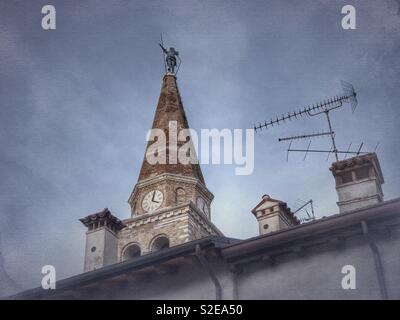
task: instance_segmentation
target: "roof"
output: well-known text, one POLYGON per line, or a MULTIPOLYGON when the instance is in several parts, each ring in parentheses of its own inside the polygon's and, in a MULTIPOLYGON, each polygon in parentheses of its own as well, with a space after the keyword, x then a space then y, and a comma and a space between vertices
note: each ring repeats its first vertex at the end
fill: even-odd
POLYGON ((251 238, 225 246, 222 251, 222 256, 229 261, 240 259, 258 254, 263 251, 273 250, 287 250, 289 244, 296 246, 299 245, 307 239, 315 239, 322 235, 333 234, 337 237, 348 228, 353 227, 357 227, 358 233, 362 233, 361 221, 372 221, 376 222, 385 220, 391 216, 400 220, 400 197, 392 200, 387 201, 343 213, 336 214, 303 224, 286 229, 263 235, 251 238))
POLYGON ((70 289, 94 283, 129 272, 134 272, 156 264, 160 264, 178 257, 182 257, 193 254, 197 244, 203 249, 215 249, 219 250, 223 259, 230 263, 234 263, 241 260, 251 258, 266 252, 288 251, 289 245, 296 245, 300 246, 310 239, 317 241, 325 236, 336 237, 349 228, 353 228, 361 235, 361 221, 368 221, 379 222, 389 218, 400 219, 400 197, 363 208, 334 215, 279 231, 243 240, 217 236, 211 236, 176 246, 119 263, 111 265, 92 271, 80 274, 57 282, 57 290, 44 290, 40 287, 28 290, 10 297, 8 299, 39 299, 49 297, 63 289, 70 289))
POLYGON ((58 281, 57 282, 57 290, 45 290, 40 287, 33 288, 9 297, 9 299, 39 299, 56 294, 62 290, 70 289, 79 286, 83 286, 95 282, 120 275, 125 273, 142 269, 152 265, 159 264, 177 257, 180 257, 194 253, 198 244, 201 249, 214 248, 222 248, 228 244, 239 240, 231 238, 216 236, 209 236, 204 238, 179 245, 138 257, 134 259, 125 261, 107 266, 99 269, 87 272, 58 281))
POLYGON ((273 202, 287 206, 285 205, 288 205, 284 202, 283 201, 271 198, 269 195, 263 195, 262 198, 262 200, 250 211, 254 214, 260 206, 264 204, 264 203, 268 201, 273 202))

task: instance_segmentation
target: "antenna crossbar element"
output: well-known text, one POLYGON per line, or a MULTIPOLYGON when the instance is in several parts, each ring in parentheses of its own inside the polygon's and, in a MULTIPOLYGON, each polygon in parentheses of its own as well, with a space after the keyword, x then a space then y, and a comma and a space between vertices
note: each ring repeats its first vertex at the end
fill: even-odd
POLYGON ((303 160, 305 160, 309 150, 311 144, 311 140, 310 140, 306 151, 304 156, 303 160))
POLYGON ((265 121, 254 126, 255 131, 270 127, 271 126, 278 125, 287 120, 297 119, 298 117, 307 116, 313 116, 336 109, 340 107, 345 103, 350 103, 353 113, 357 105, 356 93, 353 86, 349 82, 341 81, 342 86, 344 93, 343 95, 333 97, 318 103, 315 105, 308 106, 298 111, 289 112, 276 117, 276 119, 272 119, 269 121, 265 121))
POLYGON ((363 142, 362 142, 357 152, 357 155, 359 155, 361 150, 363 146, 363 142))
MULTIPOLYGON (((348 147, 347 151, 349 151, 352 145, 352 143, 351 141, 348 147)), ((344 158, 345 160, 347 157, 347 153, 344 158)))
POLYGON ((328 161, 329 157, 332 152, 333 147, 332 145, 329 151, 327 156, 326 161, 328 161))
POLYGON ((310 203, 312 203, 312 200, 310 200, 308 201, 300 207, 293 212, 295 214, 296 213, 305 207, 310 203))
MULTIPOLYGON (((320 153, 330 153, 333 151, 331 150, 322 150, 304 149, 289 149, 286 151, 291 152, 304 152, 309 153, 307 152, 320 153)), ((337 150, 336 152, 339 154, 358 154, 356 155, 362 154, 366 154, 370 152, 351 151, 341 151, 337 150)))
POLYGON ((299 139, 303 139, 315 137, 322 136, 331 135, 335 133, 332 131, 328 132, 324 132, 312 134, 301 135, 288 137, 280 138, 277 140, 281 142, 284 141, 286 141, 290 140, 290 141, 299 139))

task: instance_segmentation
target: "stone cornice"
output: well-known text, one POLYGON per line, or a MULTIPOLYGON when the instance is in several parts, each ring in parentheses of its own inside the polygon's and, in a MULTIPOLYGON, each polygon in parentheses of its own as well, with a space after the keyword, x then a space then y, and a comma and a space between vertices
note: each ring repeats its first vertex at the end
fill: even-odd
POLYGON ((334 175, 343 171, 354 168, 358 166, 368 165, 372 165, 374 168, 377 176, 382 184, 384 183, 384 180, 380 165, 376 153, 369 153, 363 155, 355 156, 355 157, 343 160, 332 163, 330 169, 334 175))
POLYGON ((138 182, 135 186, 128 200, 128 203, 131 203, 131 201, 134 197, 138 189, 144 187, 165 181, 166 180, 171 180, 179 182, 186 183, 194 184, 199 187, 206 192, 208 197, 212 200, 214 196, 202 182, 196 178, 188 177, 186 176, 167 173, 163 173, 165 174, 161 174, 154 177, 148 178, 138 182))
POLYGON ((90 227, 99 223, 99 222, 103 222, 105 226, 106 222, 107 223, 111 225, 116 229, 114 230, 120 230, 124 228, 125 224, 119 219, 112 215, 108 208, 105 208, 100 212, 86 216, 86 217, 79 219, 85 226, 89 228, 90 227))
POLYGON ((128 229, 129 229, 163 219, 184 214, 190 214, 196 221, 200 225, 210 233, 212 232, 217 234, 223 236, 223 233, 202 213, 198 210, 194 203, 190 201, 190 202, 183 204, 170 208, 165 208, 155 212, 148 214, 142 214, 122 221, 126 224, 128 229))

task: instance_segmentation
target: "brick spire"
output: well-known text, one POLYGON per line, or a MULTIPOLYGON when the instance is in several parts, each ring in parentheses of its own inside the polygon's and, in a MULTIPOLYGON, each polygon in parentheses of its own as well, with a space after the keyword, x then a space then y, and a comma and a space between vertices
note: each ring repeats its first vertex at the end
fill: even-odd
MULTIPOLYGON (((139 176, 139 181, 165 173, 176 174, 196 178, 204 184, 204 179, 199 164, 179 164, 179 160, 177 164, 169 164, 169 141, 168 141, 169 125, 170 121, 177 121, 177 132, 179 133, 180 130, 189 128, 187 120, 177 84, 175 75, 171 74, 166 74, 164 77, 160 95, 154 118, 152 129, 160 129, 165 132, 167 139, 167 164, 151 164, 147 162, 146 157, 144 158, 139 176)), ((147 148, 154 142, 150 141, 147 146, 146 151, 147 153, 147 148)), ((178 142, 178 147, 183 144, 185 142, 178 142)))

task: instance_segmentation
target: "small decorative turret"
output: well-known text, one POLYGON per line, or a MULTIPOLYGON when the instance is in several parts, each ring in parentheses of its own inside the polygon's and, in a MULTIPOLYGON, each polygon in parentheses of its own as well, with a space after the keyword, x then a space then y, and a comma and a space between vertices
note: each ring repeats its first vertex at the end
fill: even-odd
POLYGON ((292 226, 300 224, 300 222, 294 215, 288 207, 286 203, 279 200, 273 199, 268 195, 264 195, 260 203, 251 211, 256 218, 259 224, 259 231, 260 235, 261 235, 288 228, 292 226))

